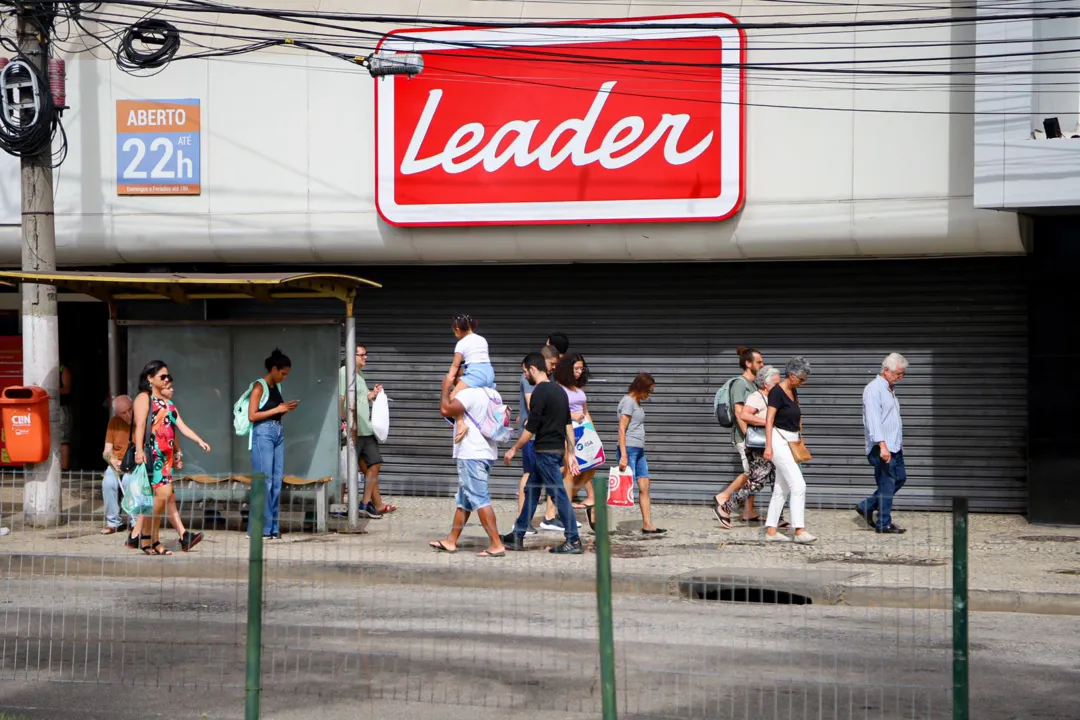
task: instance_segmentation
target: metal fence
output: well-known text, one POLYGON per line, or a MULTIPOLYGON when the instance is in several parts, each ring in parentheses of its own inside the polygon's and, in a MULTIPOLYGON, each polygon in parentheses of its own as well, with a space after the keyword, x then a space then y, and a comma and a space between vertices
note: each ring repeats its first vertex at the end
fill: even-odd
MULTIPOLYGON (((186 691, 174 703, 213 697, 221 717, 238 717, 244 702, 262 701, 263 717, 301 717, 320 705, 347 701, 377 717, 406 716, 401 708, 430 707, 429 717, 498 717, 743 718, 748 719, 966 717, 966 704, 953 702, 955 657, 966 659, 966 624, 953 622, 953 571, 954 517, 943 513, 905 513, 906 535, 878 535, 851 515, 809 507, 808 525, 820 538, 814 545, 764 544, 760 527, 735 519, 732 530, 720 529, 707 506, 655 506, 652 513, 666 535, 642 535, 638 509, 613 508, 596 519, 610 527, 594 533, 579 509, 586 554, 561 557, 542 551, 561 542, 562 534, 541 530, 525 539, 528 551, 499 558, 476 557, 487 541, 474 519, 453 553, 434 551, 428 543, 445 537, 454 508, 451 498, 398 497, 398 510, 363 522, 354 534, 332 506, 327 533, 318 533, 318 500, 310 487, 287 488, 282 499, 282 539, 253 544, 245 535, 250 486, 235 480, 177 483, 178 513, 184 529, 204 536, 188 553, 180 550, 178 533, 164 521, 160 536, 174 555, 154 558, 123 545, 127 532, 100 535, 107 522, 99 473, 65 473, 60 525, 33 529, 22 522, 23 475, 18 471, 0 471, 0 523, 12 531, 0 539, 4 615, 0 624, 0 680, 25 684, 84 683, 186 691)), ((500 532, 508 532, 517 510, 513 501, 496 501, 500 532)))

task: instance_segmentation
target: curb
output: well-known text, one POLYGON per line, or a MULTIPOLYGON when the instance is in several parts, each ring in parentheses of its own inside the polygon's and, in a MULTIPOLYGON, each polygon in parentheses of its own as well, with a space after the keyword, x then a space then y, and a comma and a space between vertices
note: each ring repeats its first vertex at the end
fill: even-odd
MULTIPOLYGON (((371 584, 540 590, 588 594, 596 592, 593 574, 542 569, 522 569, 501 567, 496 564, 463 572, 461 568, 383 563, 346 563, 275 561, 264 566, 265 582, 320 582, 362 585, 371 584)), ((953 597, 949 588, 926 588, 852 585, 840 582, 818 583, 756 578, 751 568, 734 577, 690 573, 674 577, 620 573, 612 573, 613 593, 626 596, 681 597, 692 601, 707 602, 706 595, 722 591, 751 588, 802 596, 817 605, 908 609, 951 610, 953 597)), ((0 556, 0 575, 6 579, 123 578, 127 579, 157 577, 246 581, 248 558, 214 559, 178 555, 158 562, 146 562, 142 556, 95 557, 91 556, 19 553, 0 556)), ((969 591, 969 611, 1080 616, 1080 593, 1040 592, 976 589, 969 591)))

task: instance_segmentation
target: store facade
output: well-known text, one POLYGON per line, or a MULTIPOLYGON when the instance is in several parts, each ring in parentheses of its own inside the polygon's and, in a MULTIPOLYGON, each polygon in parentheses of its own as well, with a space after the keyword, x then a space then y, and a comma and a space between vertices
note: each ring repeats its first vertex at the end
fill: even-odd
MULTIPOLYGON (((752 345, 778 366, 795 354, 808 356, 815 370, 806 392, 807 438, 817 459, 808 467, 812 503, 844 507, 873 486, 863 451, 859 394, 890 350, 904 353, 912 363, 901 393, 911 481, 902 501, 909 507, 946 508, 955 493, 969 496, 974 510, 1020 512, 1029 510, 1028 435, 1029 322, 1032 225, 1014 212, 974 206, 975 136, 972 93, 949 87, 922 93, 811 81, 796 84, 745 71, 744 63, 856 62, 874 38, 853 28, 820 53, 799 52, 781 29, 759 42, 719 15, 644 20, 605 4, 623 23, 578 24, 536 32, 451 29, 394 33, 383 48, 426 53, 424 71, 414 78, 371 79, 360 69, 323 57, 272 52, 228 60, 178 62, 152 78, 133 78, 82 53, 69 61, 73 153, 62 171, 57 200, 60 263, 82 267, 117 265, 214 271, 261 267, 338 268, 377 280, 384 288, 364 293, 357 309, 357 333, 370 350, 369 376, 384 385, 393 403, 383 482, 395 493, 446 493, 454 481, 446 426, 437 416, 438 383, 452 356, 451 313, 472 313, 492 346, 500 388, 516 406, 517 362, 555 329, 566 333, 594 370, 589 404, 606 444, 614 447, 615 407, 635 371, 649 370, 658 382, 648 417, 650 460, 661 500, 703 502, 736 473, 735 455, 711 414, 712 394, 736 370, 735 346, 752 345), (145 159, 148 189, 132 191, 130 136, 153 146, 154 108, 196 112, 199 122, 159 130, 198 136, 186 149, 192 172, 173 157, 160 169, 174 176, 150 183, 161 154, 145 159)), ((335 310, 314 301, 274 305, 211 301, 168 311, 187 319, 330 318, 335 310)), ((0 260, 17 263, 20 242, 14 228, 0 228, 0 260)), ((945 41, 974 27, 930 27, 923 39, 945 41)), ((497 492, 510 493, 519 470, 499 470, 497 492)), ((743 16, 776 13, 774 4, 740 4, 743 16)), ((525 2, 523 16, 551 15, 550 4, 525 2)), ((585 18, 596 11, 584 3, 559 9, 585 18)), ((353 2, 355 12, 374 12, 376 3, 353 2)))

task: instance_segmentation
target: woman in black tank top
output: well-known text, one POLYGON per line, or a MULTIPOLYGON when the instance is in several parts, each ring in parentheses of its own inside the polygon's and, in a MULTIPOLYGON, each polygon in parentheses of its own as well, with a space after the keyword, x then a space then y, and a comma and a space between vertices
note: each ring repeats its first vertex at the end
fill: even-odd
POLYGON ((283 416, 296 408, 298 404, 296 400, 284 402, 280 385, 291 372, 291 360, 276 348, 265 361, 266 374, 252 385, 247 417, 252 424, 250 445, 253 472, 257 477, 252 478, 253 483, 261 479, 265 485, 265 493, 262 535, 264 539, 280 538, 279 517, 280 494, 284 475, 284 432, 281 420, 283 416))

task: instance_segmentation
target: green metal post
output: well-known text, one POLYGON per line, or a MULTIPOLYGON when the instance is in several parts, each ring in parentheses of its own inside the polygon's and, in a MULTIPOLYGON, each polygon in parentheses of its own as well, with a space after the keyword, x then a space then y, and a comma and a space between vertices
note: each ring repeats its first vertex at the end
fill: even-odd
POLYGON ((263 587, 263 545, 265 490, 265 475, 258 473, 252 475, 248 529, 250 540, 248 580, 248 601, 246 655, 246 687, 245 720, 258 720, 260 712, 261 676, 261 646, 263 587))
POLYGON ((968 506, 966 498, 953 498, 953 716, 954 720, 969 720, 969 693, 968 670, 969 649, 968 622, 968 506))
POLYGON ((598 473, 594 479, 595 497, 595 545, 597 564, 597 595, 602 697, 602 720, 617 720, 616 698, 616 683, 612 599, 611 566, 611 549, 607 500, 608 492, 608 478, 598 473))

